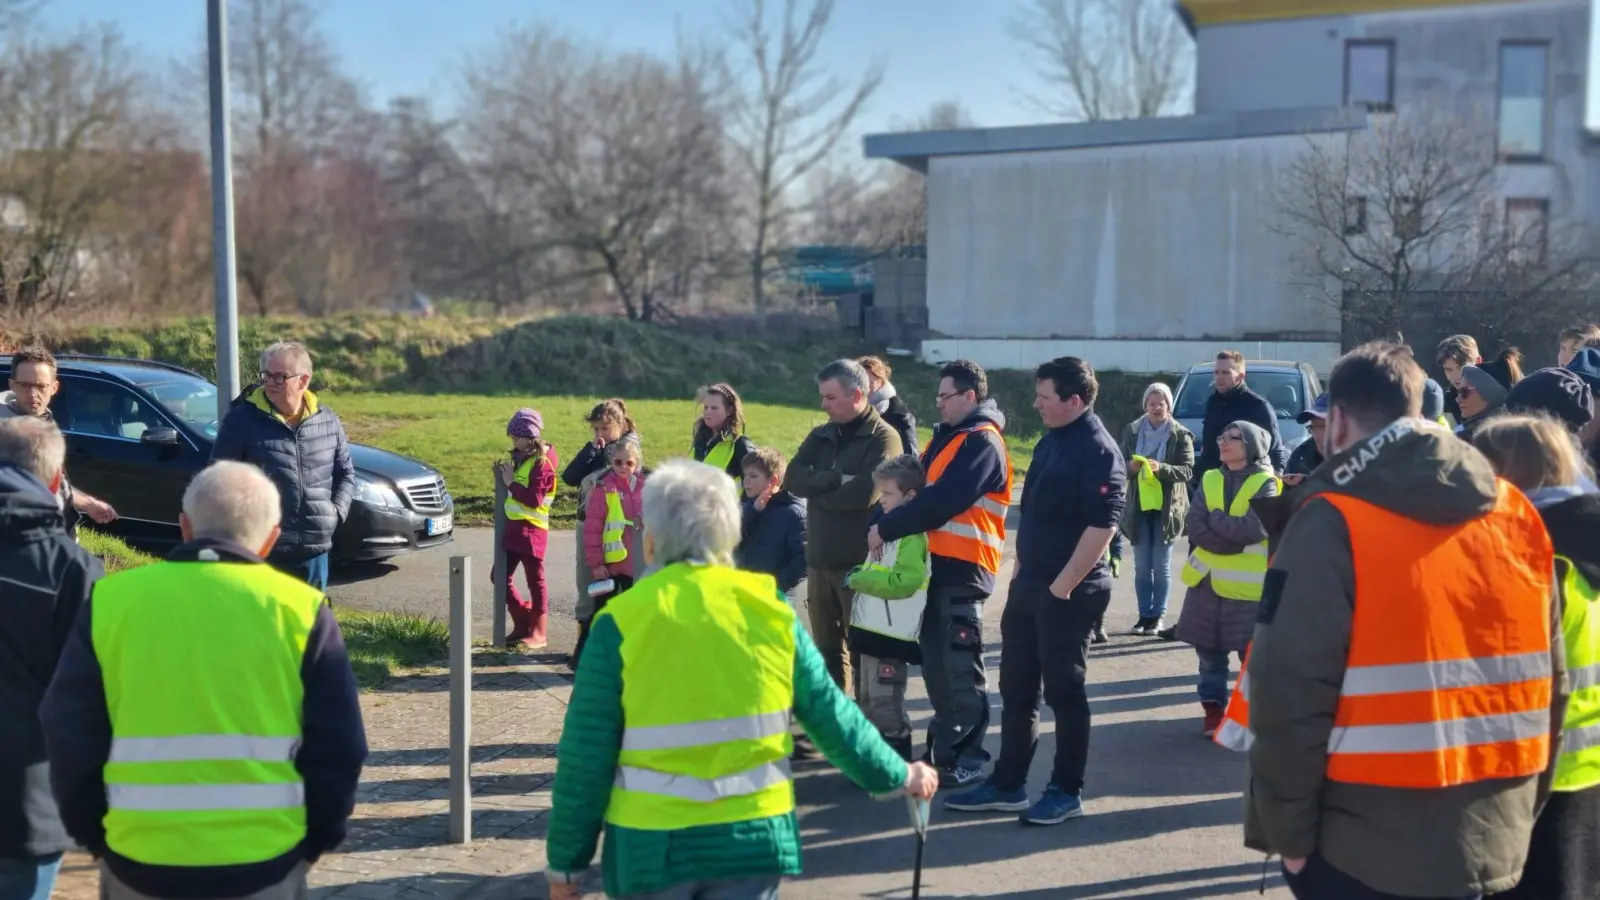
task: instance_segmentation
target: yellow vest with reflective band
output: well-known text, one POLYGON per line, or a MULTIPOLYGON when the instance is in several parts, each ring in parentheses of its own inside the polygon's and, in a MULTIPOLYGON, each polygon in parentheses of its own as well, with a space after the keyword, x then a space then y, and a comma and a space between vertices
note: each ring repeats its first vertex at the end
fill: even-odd
MULTIPOLYGON (((535 527, 549 530, 549 516, 555 492, 552 488, 544 497, 542 504, 536 508, 527 507, 508 494, 504 504, 504 509, 507 519, 513 521, 527 521, 535 527)), ((527 488, 530 484, 532 472, 540 460, 539 456, 531 456, 517 468, 514 479, 517 485, 527 488)))
POLYGON ((225 562, 163 562, 109 576, 93 588, 92 643, 101 669, 112 735, 109 757, 103 771, 109 808, 104 820, 108 847, 125 858, 149 865, 208 867, 259 863, 291 852, 306 837, 305 789, 293 762, 302 734, 303 688, 300 671, 309 634, 323 598, 317 590, 264 564, 225 562))
POLYGON ((1571 691, 1563 725, 1562 744, 1552 787, 1558 791, 1578 791, 1600 784, 1600 610, 1595 609, 1600 594, 1567 558, 1556 556, 1557 561, 1564 567, 1562 628, 1571 691))
MULTIPOLYGON (((1148 464, 1139 467, 1138 474, 1136 478, 1139 506, 1140 511, 1157 511, 1161 509, 1163 504, 1163 494, 1161 485, 1151 470, 1148 464)), ((1131 460, 1148 460, 1144 457, 1135 455, 1131 460)))
MULTIPOLYGON (((717 443, 707 452, 702 462, 719 470, 725 472, 732 461, 736 449, 737 435, 729 438, 719 438, 717 443)), ((738 479, 734 478, 734 487, 737 493, 742 493, 742 488, 738 479)), ((694 451, 691 447, 691 456, 694 451)))
MULTIPOLYGON (((1197 547, 1192 549, 1181 573, 1181 580, 1186 586, 1193 587, 1209 576, 1214 592, 1222 598, 1259 602, 1268 565, 1267 543, 1263 540, 1236 554, 1215 553, 1197 547)), ((1227 510, 1230 516, 1241 517, 1249 513, 1249 502, 1268 480, 1278 483, 1281 491, 1281 481, 1268 472, 1257 472, 1246 479, 1227 510)), ((1213 469, 1205 473, 1202 482, 1203 494, 1208 510, 1219 511, 1224 508, 1224 477, 1220 470, 1213 469)))
POLYGON ((639 580, 630 591, 612 600, 596 617, 610 617, 621 633, 623 732, 616 776, 606 812, 607 823, 634 829, 665 831, 762 819, 792 812, 795 806, 788 761, 792 748, 789 727, 794 698, 795 612, 780 599, 773 577, 721 567, 676 563, 639 580))
POLYGON ((627 559, 628 553, 625 538, 625 528, 633 523, 626 518, 622 506, 620 494, 615 491, 606 491, 606 518, 603 526, 602 541, 603 562, 608 565, 622 562, 627 559))

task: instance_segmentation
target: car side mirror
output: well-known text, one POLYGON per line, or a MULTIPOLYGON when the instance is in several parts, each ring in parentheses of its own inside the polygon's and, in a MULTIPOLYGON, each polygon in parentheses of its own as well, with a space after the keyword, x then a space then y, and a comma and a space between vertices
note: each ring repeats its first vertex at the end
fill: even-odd
POLYGON ((179 435, 176 429, 168 427, 160 427, 146 430, 140 437, 141 443, 168 446, 177 445, 179 441, 179 435))

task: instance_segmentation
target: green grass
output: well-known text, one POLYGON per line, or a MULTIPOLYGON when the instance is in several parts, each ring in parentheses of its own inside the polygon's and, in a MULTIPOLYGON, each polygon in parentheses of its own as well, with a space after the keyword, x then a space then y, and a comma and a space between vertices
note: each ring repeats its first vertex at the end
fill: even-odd
MULTIPOLYGON (((439 619, 386 613, 375 613, 336 607, 335 614, 340 624, 358 685, 364 688, 374 687, 400 671, 439 663, 448 653, 449 633, 447 624, 439 619)), ((155 557, 129 546, 119 539, 84 528, 80 533, 81 542, 86 550, 102 559, 108 574, 156 562, 155 557)))

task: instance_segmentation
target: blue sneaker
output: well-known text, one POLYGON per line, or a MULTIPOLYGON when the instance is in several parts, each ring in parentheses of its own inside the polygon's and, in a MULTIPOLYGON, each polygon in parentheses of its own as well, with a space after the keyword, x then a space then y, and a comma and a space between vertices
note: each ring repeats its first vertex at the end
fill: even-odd
POLYGON ((1080 795, 1076 794, 1069 794, 1052 785, 1047 787, 1040 799, 1032 805, 1028 807, 1021 817, 1022 823, 1032 825, 1055 825, 1070 819, 1084 816, 1084 811, 1080 795))
POLYGON ((1029 808, 1026 790, 1004 791, 997 788, 991 783, 986 783, 976 788, 953 795, 944 801, 944 806, 951 810, 969 812, 1019 812, 1029 808))

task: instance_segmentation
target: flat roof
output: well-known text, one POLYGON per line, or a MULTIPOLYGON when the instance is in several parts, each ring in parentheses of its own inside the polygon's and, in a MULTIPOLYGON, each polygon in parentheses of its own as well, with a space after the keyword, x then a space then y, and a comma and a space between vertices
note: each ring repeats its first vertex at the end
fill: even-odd
POLYGON ((1468 6, 1499 2, 1503 4, 1512 0, 1180 0, 1177 5, 1190 28, 1255 21, 1407 11, 1454 6, 1468 6))
POLYGON ((1367 111, 1354 107, 1319 107, 1120 120, 868 135, 864 139, 865 156, 870 159, 889 159, 925 174, 931 157, 1028 152, 1137 144, 1221 140, 1366 129, 1367 111))

